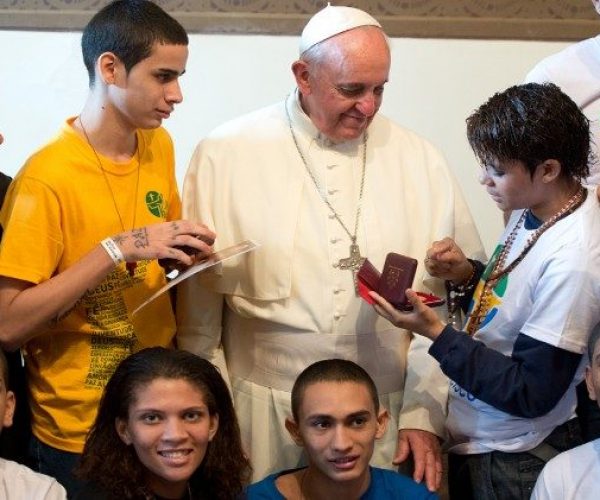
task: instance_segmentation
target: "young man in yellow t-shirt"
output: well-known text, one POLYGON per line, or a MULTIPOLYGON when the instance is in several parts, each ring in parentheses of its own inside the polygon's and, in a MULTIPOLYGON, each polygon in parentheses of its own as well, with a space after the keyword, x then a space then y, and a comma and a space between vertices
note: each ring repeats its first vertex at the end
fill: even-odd
POLYGON ((188 54, 188 37, 181 25, 156 5, 146 0, 115 1, 98 12, 84 29, 81 49, 90 80, 89 95, 79 116, 67 119, 57 137, 29 158, 10 187, 0 217, 4 232, 0 254, 0 346, 10 349, 24 348, 32 414, 32 458, 39 471, 57 478, 73 496, 78 489, 72 471, 92 423, 104 385, 121 359, 141 347, 171 344, 176 329, 168 296, 159 298, 132 318, 130 312, 165 282, 164 273, 155 259, 171 258, 190 265, 193 259, 179 247, 190 246, 201 256, 210 253, 214 233, 201 224, 180 220, 180 203, 174 175, 173 142, 160 124, 182 99, 179 78, 184 72, 188 54))

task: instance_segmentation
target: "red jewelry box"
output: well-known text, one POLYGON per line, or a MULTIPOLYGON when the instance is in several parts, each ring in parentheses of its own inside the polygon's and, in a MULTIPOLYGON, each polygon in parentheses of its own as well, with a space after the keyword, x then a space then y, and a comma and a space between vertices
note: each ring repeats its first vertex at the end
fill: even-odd
MULTIPOLYGON (((379 272, 367 258, 358 272, 358 288, 359 294, 368 304, 373 304, 374 300, 369 296, 369 291, 374 291, 383 297, 398 310, 405 311, 410 311, 414 308, 406 298, 405 291, 412 286, 418 263, 415 259, 391 252, 386 257, 383 273, 379 272)), ((430 307, 440 306, 445 303, 444 299, 428 293, 416 292, 423 302, 430 307)))

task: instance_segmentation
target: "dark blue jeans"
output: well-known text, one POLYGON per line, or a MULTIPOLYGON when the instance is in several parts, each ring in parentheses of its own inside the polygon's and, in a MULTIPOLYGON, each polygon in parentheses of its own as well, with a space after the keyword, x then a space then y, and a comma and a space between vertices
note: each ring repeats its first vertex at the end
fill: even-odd
MULTIPOLYGON (((471 455, 448 454, 449 468, 449 490, 450 498, 454 500, 529 500, 539 474, 546 463, 528 452, 510 453, 495 451, 494 452, 471 455)), ((550 445, 558 451, 563 451, 582 444, 580 429, 578 419, 573 419, 556 428, 544 442, 550 445)))
POLYGON ((84 483, 74 476, 73 472, 78 464, 80 454, 60 450, 47 445, 32 435, 30 442, 29 450, 32 466, 37 471, 43 474, 53 477, 67 490, 68 498, 72 499, 82 487, 84 483))

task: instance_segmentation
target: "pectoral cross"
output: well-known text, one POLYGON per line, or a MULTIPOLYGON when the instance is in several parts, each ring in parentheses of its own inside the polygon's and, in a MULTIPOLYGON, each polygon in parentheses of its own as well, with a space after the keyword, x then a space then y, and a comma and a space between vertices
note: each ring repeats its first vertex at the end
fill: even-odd
POLYGON ((353 277, 354 284, 355 288, 355 292, 357 296, 359 295, 358 288, 358 272, 360 268, 366 259, 361 256, 359 248, 357 244, 354 241, 350 246, 350 253, 349 257, 340 259, 338 263, 339 268, 345 270, 351 270, 353 277))

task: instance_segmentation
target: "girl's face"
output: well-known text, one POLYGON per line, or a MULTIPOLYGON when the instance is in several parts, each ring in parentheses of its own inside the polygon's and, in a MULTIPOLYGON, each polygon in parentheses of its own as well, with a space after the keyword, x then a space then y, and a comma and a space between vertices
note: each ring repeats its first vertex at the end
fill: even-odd
POLYGON ((482 167, 480 175, 480 182, 486 189, 491 198, 498 206, 502 210, 513 210, 526 208, 534 206, 537 202, 539 197, 535 195, 539 189, 538 175, 537 173, 532 177, 524 163, 520 161, 498 161, 493 164, 482 167))
POLYGON ((205 456, 209 442, 214 438, 218 428, 218 415, 210 415, 201 390, 184 379, 173 379, 157 378, 147 385, 138 387, 134 392, 133 402, 130 406, 127 420, 116 419, 116 431, 124 443, 133 446, 140 461, 146 467, 148 483, 154 493, 167 498, 178 498, 184 494, 189 479, 202 462, 205 456))

